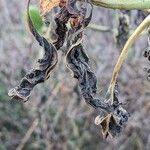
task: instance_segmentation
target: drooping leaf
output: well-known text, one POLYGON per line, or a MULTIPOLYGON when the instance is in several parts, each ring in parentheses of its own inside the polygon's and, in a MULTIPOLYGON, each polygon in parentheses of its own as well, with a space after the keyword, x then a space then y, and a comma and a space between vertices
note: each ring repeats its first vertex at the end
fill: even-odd
POLYGON ((23 77, 23 78, 19 84, 19 85, 9 91, 8 95, 13 99, 22 100, 20 101, 26 102, 28 99, 30 95, 33 88, 38 84, 47 80, 50 76, 51 71, 54 69, 58 61, 56 48, 55 47, 52 43, 48 42, 44 37, 39 34, 33 25, 29 12, 29 8, 30 0, 28 2, 27 12, 28 22, 29 29, 41 47, 43 47, 45 53, 42 59, 39 59, 38 62, 39 65, 38 68, 33 69, 23 77))
MULTIPOLYGON (((36 30, 40 32, 42 30, 43 24, 42 18, 41 18, 39 10, 37 6, 33 5, 31 5, 30 8, 29 13, 30 11, 30 16, 32 20, 34 26, 36 30)), ((26 22, 28 18, 27 19, 27 15, 25 12, 23 20, 24 19, 26 22)))
POLYGON ((78 81, 81 92, 82 95, 85 100, 85 102, 94 108, 99 111, 102 110, 108 114, 104 117, 100 118, 96 118, 96 124, 100 124, 102 128, 102 133, 104 138, 106 138, 109 136, 113 137, 114 136, 118 135, 121 131, 122 127, 128 119, 129 115, 126 110, 121 107, 117 98, 118 97, 114 97, 116 98, 114 105, 110 105, 102 100, 98 98, 95 98, 94 95, 96 93, 97 87, 96 88, 97 80, 95 74, 92 72, 89 63, 89 59, 82 44, 83 30, 88 24, 90 22, 91 16, 92 15, 90 15, 87 20, 83 14, 83 18, 80 19, 72 20, 76 22, 72 22, 71 28, 68 32, 67 48, 69 49, 67 53, 66 54, 66 60, 68 69, 72 72, 74 79, 75 77, 78 81))

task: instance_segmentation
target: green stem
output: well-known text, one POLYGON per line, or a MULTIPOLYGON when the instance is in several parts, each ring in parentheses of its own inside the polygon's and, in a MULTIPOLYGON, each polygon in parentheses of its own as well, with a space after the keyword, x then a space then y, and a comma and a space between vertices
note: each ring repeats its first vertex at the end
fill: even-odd
POLYGON ((146 9, 150 9, 150 0, 91 0, 92 3, 98 6, 107 7, 105 8, 120 9, 130 10, 133 9, 143 9, 141 10, 146 9))

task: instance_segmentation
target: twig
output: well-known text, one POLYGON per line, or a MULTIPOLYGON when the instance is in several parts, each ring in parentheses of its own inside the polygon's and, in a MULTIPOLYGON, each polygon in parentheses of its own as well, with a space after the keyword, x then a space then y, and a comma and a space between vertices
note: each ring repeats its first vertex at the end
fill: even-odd
MULTIPOLYGON (((95 24, 90 24, 86 27, 88 28, 99 32, 112 32, 110 33, 116 34, 118 29, 117 28, 113 28, 108 26, 106 26, 95 24)), ((148 33, 146 31, 142 31, 144 32, 140 33, 141 37, 143 35, 145 35, 148 33)), ((130 29, 130 34, 129 32, 130 36, 134 31, 133 29, 130 29)))
POLYGON ((33 132, 38 124, 39 120, 36 118, 33 122, 32 124, 23 138, 21 142, 17 148, 15 149, 18 150, 22 150, 25 145, 30 138, 33 132))
POLYGON ((112 31, 111 27, 107 26, 104 26, 96 24, 89 24, 87 28, 89 28, 97 31, 104 32, 111 32, 112 31))
POLYGON ((139 36, 142 31, 149 25, 150 25, 150 15, 148 15, 144 20, 137 28, 130 37, 127 41, 120 55, 116 64, 114 68, 112 77, 111 81, 108 91, 108 93, 112 94, 111 95, 112 104, 113 103, 114 87, 115 89, 116 80, 118 76, 120 69, 127 56, 129 48, 130 48, 135 41, 139 36))

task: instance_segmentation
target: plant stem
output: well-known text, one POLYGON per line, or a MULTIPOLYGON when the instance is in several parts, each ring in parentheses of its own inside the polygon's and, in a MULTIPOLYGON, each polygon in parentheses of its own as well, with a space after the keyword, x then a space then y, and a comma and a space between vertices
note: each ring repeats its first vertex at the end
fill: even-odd
POLYGON ((136 9, 143 9, 141 10, 146 9, 150 9, 150 0, 91 0, 91 2, 95 5, 104 7, 108 8, 117 9, 123 9, 127 10, 136 9))
POLYGON ((36 118, 33 122, 31 126, 30 127, 21 141, 21 143, 19 145, 16 149, 17 150, 22 150, 27 142, 31 137, 32 134, 37 126, 39 122, 40 121, 36 118))
POLYGON ((96 24, 90 24, 86 27, 91 29, 94 30, 101 32, 112 32, 112 31, 111 27, 107 26, 104 26, 96 24))
POLYGON ((127 41, 120 55, 114 68, 112 77, 111 82, 109 87, 108 92, 112 92, 110 93, 111 95, 112 100, 111 98, 112 102, 113 100, 114 90, 117 78, 121 67, 127 56, 128 52, 129 49, 138 37, 143 30, 148 26, 150 25, 150 15, 148 15, 144 20, 137 28, 130 37, 127 41))

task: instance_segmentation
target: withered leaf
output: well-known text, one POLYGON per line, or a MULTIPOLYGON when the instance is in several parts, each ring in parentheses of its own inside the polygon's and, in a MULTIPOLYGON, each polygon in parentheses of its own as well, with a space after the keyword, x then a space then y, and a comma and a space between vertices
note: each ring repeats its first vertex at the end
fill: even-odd
POLYGON ((89 3, 91 7, 90 13, 88 17, 86 17, 87 9, 83 4, 81 7, 81 9, 80 14, 75 17, 74 17, 70 19, 70 23, 72 28, 77 28, 77 30, 81 29, 82 27, 83 29, 88 26, 91 20, 92 16, 93 9, 93 5, 89 3))
POLYGON ((63 46, 66 36, 67 29, 66 24, 71 16, 67 10, 66 7, 62 7, 59 12, 55 17, 55 21, 57 26, 55 31, 57 36, 57 39, 54 43, 55 46, 57 50, 61 47, 63 46))
POLYGON ((118 124, 112 114, 107 114, 107 115, 106 117, 102 117, 98 116, 95 118, 95 124, 98 125, 100 124, 102 128, 102 133, 104 138, 107 138, 109 135, 112 139, 112 137, 117 135, 117 133, 120 133, 122 127, 118 124))
POLYGON ((59 12, 55 17, 55 21, 57 26, 55 31, 57 35, 57 39, 54 43, 55 47, 58 49, 63 46, 66 36, 66 34, 68 30, 66 26, 66 25, 69 20, 70 19, 76 16, 76 12, 69 12, 68 7, 69 9, 69 4, 71 5, 73 1, 72 0, 67 6, 63 6, 60 10, 59 12))
POLYGON ((92 15, 93 6, 91 4, 91 9, 90 16, 86 17, 87 8, 83 6, 80 11, 77 10, 76 5, 76 0, 68 0, 67 2, 64 0, 40 0, 40 4, 42 15, 44 15, 48 12, 54 7, 60 5, 60 10, 55 17, 55 21, 56 25, 55 31, 57 36, 57 40, 53 44, 51 43, 37 32, 33 25, 32 21, 29 14, 29 8, 30 0, 28 2, 27 12, 29 29, 41 47, 43 47, 45 53, 42 59, 38 60, 39 67, 30 71, 30 72, 25 75, 18 86, 9 91, 8 95, 12 98, 18 99, 23 101, 27 101, 30 95, 33 88, 38 84, 48 79, 52 70, 54 69, 58 61, 57 50, 63 46, 65 39, 67 40, 66 57, 67 66, 73 74, 73 75, 78 81, 82 96, 85 100, 85 102, 97 110, 98 112, 102 110, 108 115, 101 118, 97 118, 97 124, 101 125, 104 138, 107 138, 108 135, 112 137, 116 135, 121 131, 122 126, 128 119, 128 115, 125 109, 122 108, 119 104, 118 98, 114 96, 115 98, 115 104, 111 105, 98 98, 94 98, 94 94, 96 93, 97 89, 97 79, 94 73, 91 69, 89 63, 89 58, 86 53, 85 48, 84 50, 82 41, 84 33, 84 29, 89 23, 91 19, 92 15), (68 29, 66 25, 70 19, 71 28, 68 32, 68 29))
POLYGON ((117 103, 114 105, 110 105, 102 100, 94 97, 93 95, 95 94, 97 89, 96 86, 97 80, 95 75, 91 70, 89 64, 89 59, 85 52, 83 48, 82 43, 83 30, 81 30, 84 21, 84 18, 82 22, 79 21, 78 27, 76 26, 72 26, 68 33, 69 40, 67 45, 69 49, 67 53, 66 54, 66 58, 67 66, 71 72, 72 72, 74 77, 78 80, 81 93, 86 103, 98 110, 102 110, 108 114, 105 118, 103 116, 100 121, 96 120, 97 122, 95 123, 100 124, 101 124, 102 128, 102 132, 105 139, 109 136, 113 137, 120 133, 122 126, 128 119, 128 115, 126 111, 121 107, 118 107, 118 101, 117 96, 115 101, 117 103), (119 114, 115 113, 117 112, 121 112, 119 114))
POLYGON ((45 80, 49 78, 50 74, 51 71, 53 70, 57 63, 58 59, 57 52, 55 46, 47 41, 45 38, 40 35, 34 27, 32 21, 30 17, 29 10, 29 8, 30 0, 28 2, 27 12, 29 28, 31 32, 35 38, 38 42, 40 46, 42 46, 45 52, 43 58, 38 60, 39 66, 37 69, 34 69, 30 71, 30 72, 25 75, 18 86, 10 90, 8 94, 12 99, 16 99, 24 101, 24 102, 27 101, 30 95, 31 91, 34 87, 35 86, 40 83, 45 81, 45 80))
MULTIPOLYGON (((108 126, 107 131, 104 131, 104 132, 106 136, 106 132, 108 132, 109 136, 112 136, 113 137, 120 133, 122 129, 121 125, 118 124, 115 119, 113 115, 111 114, 109 114, 107 118, 107 124, 108 122, 107 128, 108 126)), ((107 136, 106 137, 107 139, 107 136)))

